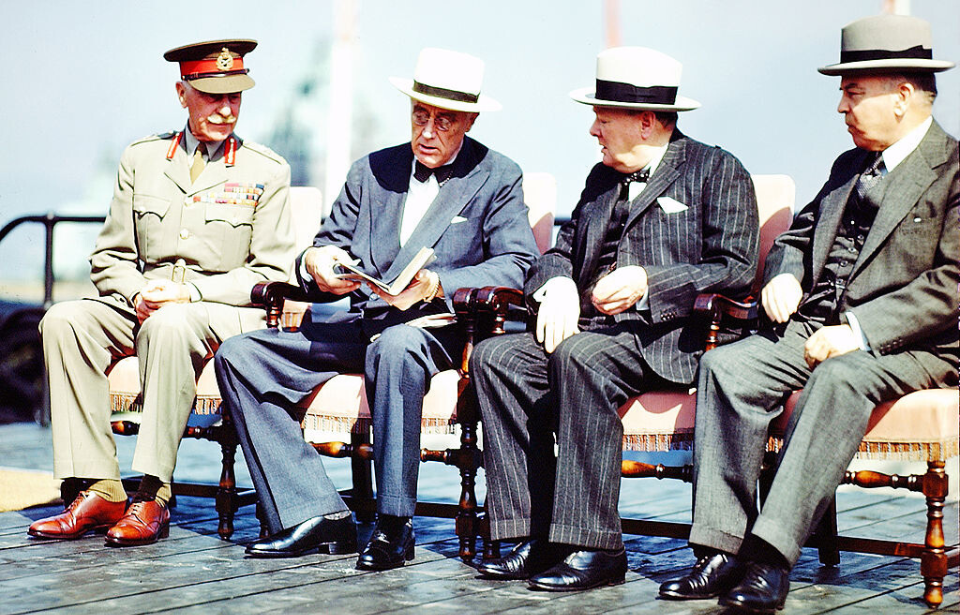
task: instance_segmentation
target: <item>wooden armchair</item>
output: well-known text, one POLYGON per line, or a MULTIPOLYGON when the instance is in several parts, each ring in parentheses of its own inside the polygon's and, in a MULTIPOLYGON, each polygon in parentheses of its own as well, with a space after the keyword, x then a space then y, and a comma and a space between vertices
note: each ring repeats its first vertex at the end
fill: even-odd
MULTIPOLYGON (((173 482, 173 495, 189 495, 215 498, 219 521, 218 532, 221 538, 227 539, 233 534, 233 515, 239 506, 256 502, 256 496, 252 489, 237 489, 234 468, 238 440, 229 418, 220 414, 221 400, 210 355, 197 382, 197 397, 183 437, 208 440, 219 443, 222 451, 222 467, 218 486, 173 482)), ((141 407, 138 359, 134 355, 119 360, 112 365, 108 374, 110 402, 112 411, 111 427, 115 435, 135 435, 139 432, 141 407)), ((296 244, 300 250, 309 246, 320 223, 322 208, 321 190, 311 187, 292 187, 290 192, 295 224, 296 244)), ((140 478, 124 478, 124 486, 129 491, 136 491, 140 478)), ((72 501, 72 497, 66 496, 63 501, 72 501)))
MULTIPOLYGON (((870 488, 883 486, 910 490, 925 494, 928 518, 924 544, 838 536, 835 504, 825 515, 807 546, 818 547, 822 564, 837 565, 840 550, 919 558, 925 583, 924 599, 930 607, 942 603, 942 582, 948 568, 960 563, 958 545, 945 545, 942 519, 948 484, 943 462, 957 455, 960 444, 960 396, 955 388, 919 391, 876 407, 857 455, 857 459, 916 460, 927 462, 927 473, 907 476, 889 475, 871 471, 848 471, 842 483, 870 488)), ((624 429, 623 450, 653 452, 692 450, 696 399, 696 389, 648 392, 628 400, 619 410, 624 429)), ((761 264, 776 236, 790 226, 795 188, 788 176, 754 176, 760 211, 761 233, 761 264)), ((705 348, 709 350, 717 344, 724 320, 739 323, 756 319, 759 310, 756 302, 737 303, 718 295, 701 295, 696 302, 694 312, 710 322, 705 348)), ((466 299, 477 309, 491 314, 501 331, 507 309, 523 307, 522 293, 512 289, 484 289, 466 299)), ((666 466, 623 460, 622 476, 692 481, 692 465, 666 466)), ((691 527, 687 524, 638 519, 622 519, 625 533, 687 539, 691 527)), ((767 470, 761 480, 761 498, 765 494, 789 418, 800 392, 795 393, 786 401, 785 412, 772 424, 767 447, 767 470)), ((763 272, 759 270, 753 295, 757 295, 763 272)))
MULTIPOLYGON (((442 451, 422 450, 421 461, 439 461, 458 468, 461 478, 461 493, 458 504, 417 502, 416 515, 455 518, 461 558, 469 559, 474 556, 479 529, 474 484, 477 469, 480 465, 480 450, 476 447, 478 415, 469 395, 461 395, 468 383, 467 366, 477 328, 472 298, 478 289, 466 289, 455 297, 459 323, 466 331, 468 340, 459 367, 435 374, 424 400, 421 427, 422 434, 454 434, 459 429, 459 447, 442 451)), ((341 374, 328 381, 299 403, 305 414, 302 424, 305 439, 322 455, 352 459, 353 488, 342 492, 344 499, 361 520, 372 520, 375 512, 371 468, 372 455, 370 414, 362 374, 341 374), (350 435, 350 441, 324 441, 331 431, 350 435)), ((529 208, 529 220, 541 253, 551 246, 556 198, 556 180, 548 173, 526 173, 523 182, 524 199, 529 208)), ((297 327, 307 306, 303 293, 298 287, 283 283, 258 284, 251 293, 254 303, 265 307, 269 326, 297 327)))

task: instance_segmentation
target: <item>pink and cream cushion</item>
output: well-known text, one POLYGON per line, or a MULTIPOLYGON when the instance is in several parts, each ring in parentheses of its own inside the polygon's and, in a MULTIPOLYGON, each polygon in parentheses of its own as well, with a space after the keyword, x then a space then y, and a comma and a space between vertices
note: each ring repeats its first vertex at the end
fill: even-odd
MULTIPOLYGON (((139 367, 137 357, 130 356, 115 362, 108 373, 112 421, 125 421, 139 423, 142 410, 141 390, 139 380, 139 367)), ((213 361, 208 359, 197 383, 197 397, 187 425, 194 427, 209 427, 219 422, 221 398, 217 385, 213 361)))
MULTIPOLYGON (((956 388, 917 391, 892 402, 881 404, 874 411, 857 455, 860 459, 945 460, 960 453, 960 396, 956 388)), ((696 399, 695 388, 688 391, 659 391, 643 394, 628 401, 619 410, 624 429, 623 450, 655 452, 692 449, 696 399)), ((768 450, 776 451, 781 446, 785 427, 800 395, 797 391, 787 401, 785 410, 772 424, 768 450)))

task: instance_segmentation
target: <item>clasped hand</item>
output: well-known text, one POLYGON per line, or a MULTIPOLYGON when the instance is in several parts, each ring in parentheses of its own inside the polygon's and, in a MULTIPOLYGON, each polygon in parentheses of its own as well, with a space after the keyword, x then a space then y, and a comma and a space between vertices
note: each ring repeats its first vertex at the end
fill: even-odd
POLYGON ((177 283, 170 280, 157 279, 148 282, 135 297, 135 306, 138 322, 142 323, 157 310, 170 303, 188 303, 190 299, 190 293, 186 284, 177 283))
POLYGON ((419 271, 409 285, 397 295, 390 295, 375 285, 369 284, 370 288, 382 299, 392 306, 402 311, 406 310, 417 303, 426 299, 432 294, 436 294, 434 282, 439 286, 439 274, 424 269, 419 271))
POLYGON ((860 344, 855 333, 849 325, 844 324, 823 327, 811 335, 807 340, 804 347, 804 358, 809 368, 813 369, 822 362, 829 358, 845 354, 860 349, 860 344))
POLYGON ((600 312, 607 315, 618 314, 634 306, 648 290, 648 277, 643 267, 633 265, 618 268, 604 276, 596 283, 591 296, 592 305, 600 312))

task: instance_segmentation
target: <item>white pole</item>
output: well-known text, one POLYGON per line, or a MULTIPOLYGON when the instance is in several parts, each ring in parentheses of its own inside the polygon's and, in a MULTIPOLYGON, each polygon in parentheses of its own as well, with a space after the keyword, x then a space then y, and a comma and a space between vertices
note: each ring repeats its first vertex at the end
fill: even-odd
POLYGON ((883 0, 882 12, 890 14, 901 15, 910 15, 911 13, 910 0, 883 0))
POLYGON ((330 206, 338 195, 345 180, 351 160, 353 73, 353 61, 355 40, 356 0, 336 0, 333 5, 333 16, 334 30, 330 61, 330 78, 329 103, 327 113, 327 137, 324 200, 326 204, 324 214, 328 214, 330 206))

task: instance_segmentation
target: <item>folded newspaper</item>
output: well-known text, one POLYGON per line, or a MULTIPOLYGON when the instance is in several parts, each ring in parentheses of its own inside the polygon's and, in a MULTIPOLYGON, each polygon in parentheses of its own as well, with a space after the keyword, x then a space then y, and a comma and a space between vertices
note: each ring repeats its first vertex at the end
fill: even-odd
POLYGON ((406 289, 419 271, 433 262, 436 258, 433 248, 423 247, 417 253, 398 275, 395 279, 389 282, 377 279, 357 268, 359 260, 352 263, 340 261, 334 264, 334 271, 340 278, 368 282, 378 287, 388 294, 395 296, 406 289))

